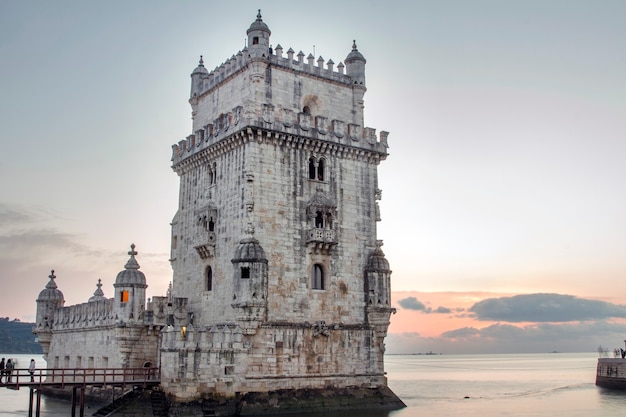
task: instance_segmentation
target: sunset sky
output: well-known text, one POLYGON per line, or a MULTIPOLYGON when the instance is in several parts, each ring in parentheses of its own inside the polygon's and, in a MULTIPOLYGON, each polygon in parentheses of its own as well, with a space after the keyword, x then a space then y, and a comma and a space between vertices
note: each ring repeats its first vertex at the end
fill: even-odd
POLYGON ((386 347, 389 353, 437 352, 460 353, 583 351, 624 346, 626 323, 626 2, 619 0, 503 0, 463 0, 335 2, 243 1, 238 2, 117 0, 104 2, 0 0, 0 141, 3 152, 0 168, 0 269, 2 288, 0 316, 34 321, 35 301, 53 268, 68 305, 87 301, 100 277, 106 297, 112 295, 115 277, 125 264, 130 243, 136 243, 140 265, 149 280, 148 296, 164 295, 172 276, 169 264, 170 222, 177 207, 178 177, 170 168, 171 146, 191 133, 190 76, 201 54, 209 71, 243 49, 247 31, 259 8, 272 33, 270 43, 340 63, 350 51, 354 39, 366 59, 365 125, 389 132, 389 158, 379 166, 381 220, 378 231, 392 269, 394 315, 386 347))

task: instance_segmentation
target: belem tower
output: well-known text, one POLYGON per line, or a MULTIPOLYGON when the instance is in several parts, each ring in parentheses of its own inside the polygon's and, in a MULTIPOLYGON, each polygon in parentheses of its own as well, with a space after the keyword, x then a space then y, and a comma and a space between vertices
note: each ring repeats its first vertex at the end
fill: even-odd
POLYGON ((342 64, 308 55, 271 44, 271 32, 260 13, 247 31, 247 46, 210 72, 201 59, 191 75, 192 134, 172 146, 172 168, 180 177, 179 204, 171 224, 172 283, 167 295, 146 300, 147 279, 140 269, 134 244, 123 270, 116 276, 112 298, 105 297, 99 280, 94 295, 85 303, 66 307, 53 270, 37 301, 36 333, 50 368, 160 367, 161 388, 176 410, 217 400, 238 404, 238 413, 264 411, 271 413, 280 408, 322 409, 348 407, 400 408, 404 404, 388 389, 384 369, 385 338, 393 309, 390 304, 390 267, 382 251, 376 227, 380 218, 377 167, 387 156, 387 133, 364 126, 365 60, 354 42, 342 64))

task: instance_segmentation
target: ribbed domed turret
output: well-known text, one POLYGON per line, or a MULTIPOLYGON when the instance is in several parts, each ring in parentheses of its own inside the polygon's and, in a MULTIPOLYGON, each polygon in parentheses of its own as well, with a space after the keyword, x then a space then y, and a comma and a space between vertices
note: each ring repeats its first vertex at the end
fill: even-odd
POLYGON ((202 55, 201 54, 199 62, 197 67, 193 70, 192 75, 199 74, 207 74, 208 76, 208 70, 204 67, 203 63, 204 63, 202 55))
POLYGON ((146 286, 146 280, 145 276, 139 269, 140 267, 135 258, 138 253, 134 250, 136 245, 131 244, 131 250, 127 253, 131 256, 125 266, 125 270, 121 271, 116 277, 115 286, 140 285, 146 286))
POLYGON ((351 52, 348 54, 344 61, 346 65, 347 65, 355 61, 361 61, 366 64, 366 60, 363 55, 359 52, 357 48, 356 42, 357 41, 353 40, 353 44, 351 52))
MULTIPOLYGON (((364 91, 366 82, 365 77, 365 67, 366 61, 362 54, 357 50, 356 41, 353 41, 352 50, 345 59, 344 62, 346 66, 346 74, 352 78, 353 85, 364 90, 360 94, 360 99, 362 99, 362 94, 364 91)), ((357 118, 357 124, 362 124, 362 117, 357 118)))
POLYGON ((51 274, 49 276, 50 279, 45 288, 45 289, 40 292, 37 301, 60 301, 64 302, 64 297, 63 293, 59 290, 57 288, 56 282, 54 281, 56 277, 54 274, 54 270, 51 270, 51 274))
POLYGON ((191 74, 192 83, 191 84, 191 91, 190 95, 193 99, 193 97, 201 94, 203 90, 203 79, 208 77, 208 71, 203 64, 203 59, 201 55, 198 65, 191 74))
POLYGON ((253 22, 247 31, 248 41, 248 50, 247 55, 251 58, 257 58, 266 59, 270 53, 269 50, 270 45, 269 41, 271 33, 268 26, 262 21, 261 13, 259 8, 256 21, 253 22))
POLYGON ((263 249, 259 243, 255 238, 246 238, 241 240, 238 246, 235 251, 235 255, 231 262, 263 262, 268 263, 263 249))
POLYGON ((230 261, 234 263, 249 262, 256 262, 267 263, 268 261, 261 245, 259 244, 258 240, 253 237, 254 231, 254 227, 250 223, 246 229, 246 237, 241 240, 235 251, 234 258, 230 261))
POLYGON ((383 242, 377 242, 377 247, 370 255, 368 259, 368 263, 366 267, 366 272, 391 272, 389 263, 386 259, 384 254, 381 248, 383 242))
POLYGON ((268 36, 272 34, 268 26, 263 22, 261 14, 261 10, 259 8, 256 20, 253 22, 247 31, 248 36, 251 32, 256 31, 260 31, 267 32, 268 36))

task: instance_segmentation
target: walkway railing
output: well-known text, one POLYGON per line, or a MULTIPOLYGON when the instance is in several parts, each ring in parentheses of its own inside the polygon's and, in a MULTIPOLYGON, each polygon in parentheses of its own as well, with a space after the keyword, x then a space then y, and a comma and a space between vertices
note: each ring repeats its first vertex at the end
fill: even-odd
POLYGON ((159 368, 149 367, 141 368, 72 368, 68 369, 56 368, 38 369, 31 375, 27 369, 13 369, 10 375, 7 370, 0 377, 0 387, 18 389, 23 385, 31 388, 44 387, 89 386, 120 386, 131 385, 144 387, 158 385, 160 381, 159 368))

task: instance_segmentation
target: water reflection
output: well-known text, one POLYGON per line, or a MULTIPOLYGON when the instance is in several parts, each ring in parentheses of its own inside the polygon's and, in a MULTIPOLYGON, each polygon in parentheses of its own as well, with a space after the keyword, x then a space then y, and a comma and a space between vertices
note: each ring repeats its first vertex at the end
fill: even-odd
POLYGON ((622 411, 626 410, 626 391, 606 389, 606 388, 597 387, 597 391, 600 403, 601 403, 603 408, 614 410, 618 410, 622 411))

